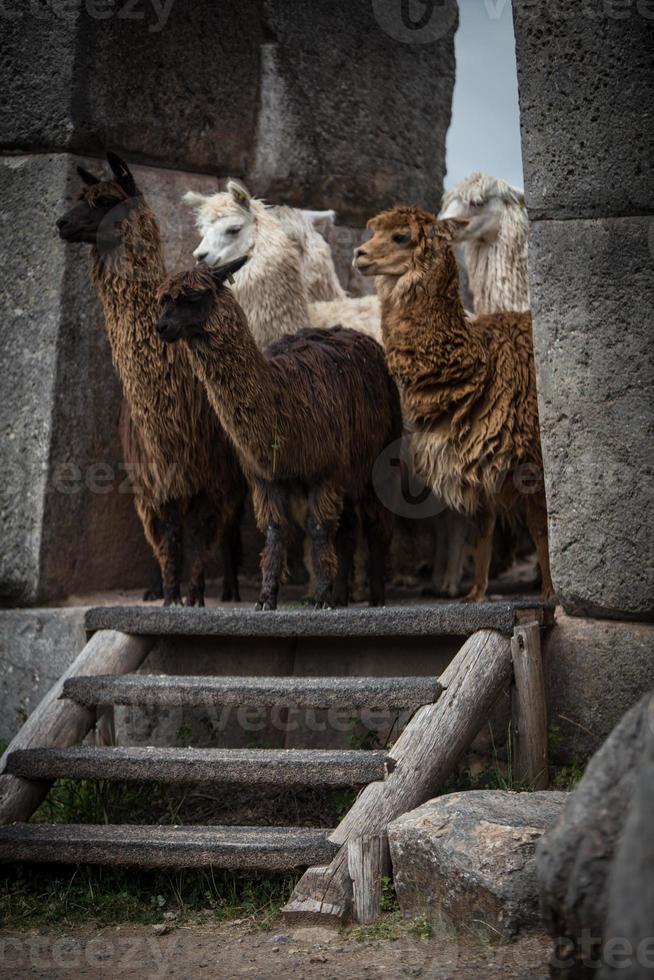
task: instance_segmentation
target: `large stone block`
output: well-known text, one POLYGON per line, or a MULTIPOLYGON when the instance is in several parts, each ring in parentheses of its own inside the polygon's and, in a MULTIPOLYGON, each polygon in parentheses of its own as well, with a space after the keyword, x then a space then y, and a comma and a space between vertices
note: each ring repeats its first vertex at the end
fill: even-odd
POLYGON ((24 1, 3 14, 4 57, 2 65, 3 109, 0 115, 0 146, 33 150, 71 150, 83 153, 102 153, 108 146, 170 167, 185 166, 224 174, 245 175, 253 153, 259 98, 259 51, 263 28, 257 0, 197 0, 191 9, 185 3, 135 4, 120 0, 24 1))
POLYGON ((581 765, 598 749, 622 717, 641 696, 643 691, 654 687, 654 625, 581 618, 557 614, 557 626, 547 631, 543 639, 543 658, 549 719, 552 732, 549 757, 552 764, 566 766, 576 762, 581 765))
POLYGON ((651 474, 654 463, 654 355, 651 341, 654 300, 654 240, 651 217, 636 218, 535 222, 530 245, 530 275, 541 428, 550 530, 550 548, 554 586, 568 612, 619 618, 651 619, 654 614, 654 551, 651 532, 654 521, 654 499, 651 474))
POLYGON ((356 225, 401 199, 437 210, 442 190, 445 158, 445 138, 450 119, 455 67, 453 37, 459 15, 454 0, 435 5, 422 28, 418 26, 423 10, 406 12, 406 5, 364 0, 322 0, 309 4, 295 0, 267 0, 266 11, 269 38, 262 50, 262 102, 258 125, 257 152, 252 178, 254 189, 263 194, 280 195, 290 203, 336 208, 340 219, 356 225), (406 20, 415 17, 414 28, 402 22, 402 11, 406 20))
POLYGON ((651 69, 651 53, 654 48, 654 4, 649 0, 586 0, 573 4, 563 0, 513 0, 516 37, 525 183, 530 217, 600 216, 648 213, 654 196, 653 143, 654 137, 654 73, 651 69))
POLYGON ((0 682, 0 740, 7 742, 13 738, 28 717, 85 645, 86 635, 84 624, 85 609, 81 607, 65 609, 0 610, 0 657, 3 667, 0 682))

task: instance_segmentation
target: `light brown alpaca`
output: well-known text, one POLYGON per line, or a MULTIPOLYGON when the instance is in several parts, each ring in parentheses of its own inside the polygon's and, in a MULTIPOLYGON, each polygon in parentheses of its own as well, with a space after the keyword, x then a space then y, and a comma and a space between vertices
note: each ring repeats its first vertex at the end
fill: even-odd
POLYGON ((438 220, 430 212, 404 207, 384 212, 368 223, 374 236, 355 252, 355 265, 364 275, 375 275, 382 305, 382 329, 389 367, 401 390, 405 420, 410 432, 416 470, 440 498, 459 512, 478 515, 479 531, 475 555, 475 580, 467 600, 480 600, 486 595, 494 525, 498 513, 511 514, 524 503, 528 528, 536 546, 542 577, 544 598, 553 596, 547 545, 547 527, 530 314, 505 312, 467 320, 460 300, 457 266, 451 245, 463 227, 460 220, 438 220))
POLYGON ((154 328, 157 316, 157 289, 165 274, 158 226, 154 215, 142 197, 125 163, 113 154, 108 155, 115 179, 102 180, 79 168, 84 185, 76 203, 57 223, 60 235, 65 241, 91 244, 91 278, 101 301, 114 364, 126 399, 121 416, 121 442, 133 487, 135 507, 161 570, 165 605, 179 602, 184 537, 192 566, 188 603, 204 605, 204 568, 221 535, 223 544, 224 574, 223 599, 238 599, 237 563, 239 522, 246 486, 233 448, 219 424, 182 348, 173 349, 160 340, 154 328))

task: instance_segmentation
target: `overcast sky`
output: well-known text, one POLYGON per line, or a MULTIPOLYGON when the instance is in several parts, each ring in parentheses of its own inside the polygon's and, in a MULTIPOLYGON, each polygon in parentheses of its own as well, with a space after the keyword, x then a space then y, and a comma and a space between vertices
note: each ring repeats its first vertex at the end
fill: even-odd
POLYGON ((447 139, 447 172, 445 183, 446 190, 475 170, 498 176, 519 187, 523 186, 514 36, 510 0, 459 0, 460 24, 455 38, 457 66, 453 105, 453 116, 447 139))

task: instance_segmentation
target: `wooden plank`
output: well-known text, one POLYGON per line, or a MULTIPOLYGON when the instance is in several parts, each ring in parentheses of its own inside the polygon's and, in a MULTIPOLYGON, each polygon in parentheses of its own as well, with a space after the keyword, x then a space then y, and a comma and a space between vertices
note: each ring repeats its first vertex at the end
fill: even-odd
POLYGON ((508 636, 512 635, 515 619, 514 605, 507 601, 477 603, 443 602, 374 608, 348 608, 325 611, 281 608, 269 615, 249 609, 123 606, 115 607, 98 607, 88 610, 85 619, 87 629, 115 629, 132 634, 238 637, 296 638, 301 637, 412 637, 446 635, 467 636, 480 629, 491 629, 503 632, 508 636))
POLYGON ((377 834, 351 839, 347 842, 348 868, 353 890, 353 920, 361 925, 371 925, 380 914, 381 906, 382 878, 388 872, 390 861, 386 834, 377 834))
POLYGON ((44 748, 12 752, 7 759, 7 770, 15 775, 34 780, 52 780, 57 778, 174 783, 185 783, 206 781, 245 784, 260 783, 289 786, 326 785, 338 786, 359 785, 375 779, 382 779, 393 764, 385 751, 350 750, 173 748, 167 747, 111 747, 74 746, 69 748, 44 748))
POLYGON ((203 867, 285 870, 331 859, 336 847, 328 841, 329 830, 310 828, 286 827, 86 825, 49 825, 36 823, 0 827, 0 861, 20 861, 123 865, 147 867, 203 867))
POLYGON ((329 866, 310 868, 301 879, 284 911, 289 920, 304 922, 334 921, 341 924, 351 914, 352 890, 348 869, 346 844, 351 839, 368 835, 384 833, 390 821, 428 800, 444 783, 477 733, 486 722, 501 691, 510 684, 512 673, 510 639, 497 632, 484 630, 473 635, 463 646, 448 669, 448 685, 438 701, 418 710, 390 751, 396 767, 384 783, 373 783, 364 789, 330 839, 342 847, 329 866))
POLYGON ((514 674, 514 682, 511 693, 512 723, 513 766, 515 775, 533 790, 547 789, 548 781, 547 712, 539 626, 536 621, 528 624, 517 626, 511 641, 511 646, 514 674))
POLYGON ((126 676, 75 677, 65 682, 63 695, 84 706, 115 705, 177 707, 204 707, 218 705, 292 706, 322 708, 337 706, 398 709, 414 709, 437 700, 441 690, 437 678, 423 677, 221 677, 134 674, 126 676))
POLYGON ((44 697, 13 740, 0 760, 0 825, 28 819, 47 794, 49 786, 42 783, 38 784, 6 774, 7 759, 11 753, 36 747, 50 746, 65 747, 79 742, 95 724, 95 713, 70 701, 60 699, 66 679, 81 673, 86 675, 129 672, 138 668, 154 643, 154 638, 129 636, 115 631, 100 631, 93 636, 62 676, 44 697))

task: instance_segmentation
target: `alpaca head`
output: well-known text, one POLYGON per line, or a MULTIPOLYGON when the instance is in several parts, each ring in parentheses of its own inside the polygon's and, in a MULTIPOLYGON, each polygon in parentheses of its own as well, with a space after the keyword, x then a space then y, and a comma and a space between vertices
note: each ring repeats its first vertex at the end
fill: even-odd
POLYGON ((81 242, 94 245, 103 251, 110 251, 120 244, 122 222, 142 199, 127 165, 115 153, 107 152, 107 158, 114 175, 114 179, 105 179, 97 177, 81 167, 77 168, 84 185, 77 198, 76 202, 56 223, 60 236, 64 241, 74 243, 81 242))
POLYGON ((428 270, 432 284, 440 277, 444 287, 449 284, 456 272, 456 262, 451 246, 460 236, 467 223, 464 219, 438 220, 432 213, 411 207, 399 207, 381 213, 367 223, 373 237, 354 250, 353 264, 363 275, 390 277, 396 279, 409 275, 410 280, 422 278, 428 270))
POLYGON ((197 228, 202 236, 201 242, 193 253, 198 263, 205 263, 210 266, 223 266, 250 252, 254 246, 256 235, 256 215, 252 197, 244 186, 236 180, 229 179, 226 191, 207 196, 191 191, 184 194, 183 201, 195 210, 197 228))
POLYGON ((510 213, 513 221, 526 226, 528 221, 525 209, 524 193, 500 178, 490 176, 477 172, 461 181, 443 196, 441 215, 442 219, 457 218, 467 218, 470 222, 467 228, 460 237, 460 241, 475 241, 486 244, 492 244, 498 237, 507 214, 510 213))
POLYGON ((205 331, 217 308, 228 307, 231 314, 238 305, 232 294, 224 285, 248 260, 247 256, 242 256, 237 259, 219 267, 201 267, 171 276, 162 283, 159 290, 160 315, 156 325, 157 332, 165 342, 172 343, 181 340, 189 340, 201 336, 205 331))

